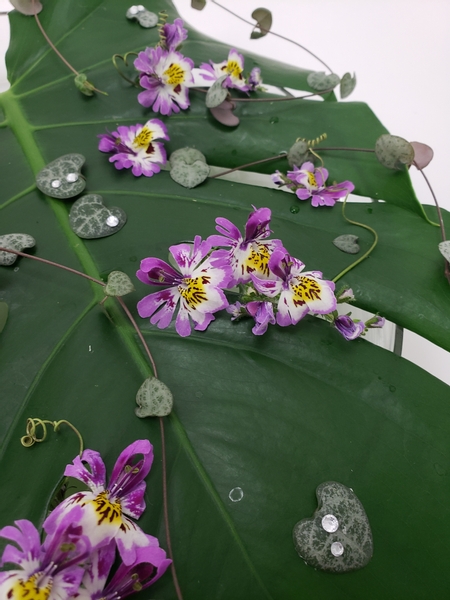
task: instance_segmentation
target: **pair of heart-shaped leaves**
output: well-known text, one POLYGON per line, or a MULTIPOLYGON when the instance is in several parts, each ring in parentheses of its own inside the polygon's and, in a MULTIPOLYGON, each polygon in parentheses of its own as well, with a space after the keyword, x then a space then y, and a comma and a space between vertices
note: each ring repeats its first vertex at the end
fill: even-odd
POLYGON ((158 22, 158 15, 146 9, 141 4, 136 6, 132 6, 128 9, 126 13, 126 17, 131 20, 135 19, 142 27, 147 28, 152 28, 156 26, 158 22))

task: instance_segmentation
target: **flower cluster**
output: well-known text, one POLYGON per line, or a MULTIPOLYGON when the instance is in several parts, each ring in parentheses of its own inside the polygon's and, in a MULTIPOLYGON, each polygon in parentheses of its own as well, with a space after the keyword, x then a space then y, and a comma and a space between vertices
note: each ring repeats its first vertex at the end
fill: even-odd
POLYGON ((295 191, 295 193, 300 200, 306 200, 311 198, 311 203, 313 207, 324 206, 334 206, 337 200, 346 196, 354 190, 354 185, 351 181, 346 181, 326 187, 325 183, 328 178, 328 170, 323 167, 315 168, 314 164, 308 161, 302 164, 300 168, 294 166, 294 171, 289 171, 285 175, 278 171, 271 176, 274 183, 280 186, 285 186, 295 191))
POLYGON ((87 450, 66 467, 65 475, 81 480, 90 490, 78 492, 70 496, 54 509, 44 522, 45 540, 41 544, 39 531, 28 520, 17 520, 14 526, 7 526, 0 530, 0 537, 13 542, 17 545, 6 545, 0 564, 12 563, 19 568, 0 572, 0 598, 56 600, 114 600, 128 596, 149 586, 162 576, 171 562, 160 547, 157 539, 144 533, 129 516, 137 520, 145 509, 144 494, 146 485, 144 479, 150 469, 153 458, 152 445, 146 440, 138 440, 125 449, 119 456, 107 486, 105 466, 98 452, 87 450), (119 567, 112 573, 117 551, 120 558, 119 567))
POLYGON ((150 322, 160 328, 168 327, 179 304, 175 327, 180 336, 190 336, 192 320, 196 330, 205 330, 214 318, 214 313, 224 309, 236 320, 244 316, 252 316, 255 324, 252 330, 256 336, 266 333, 269 324, 282 326, 295 325, 308 314, 324 315, 346 339, 353 339, 364 333, 366 327, 383 324, 357 326, 357 332, 353 337, 344 330, 344 323, 336 310, 338 301, 349 301, 351 293, 347 290, 335 297, 335 283, 324 279, 321 271, 305 271, 303 262, 289 254, 279 239, 269 239, 271 211, 267 208, 255 209, 249 216, 243 236, 237 227, 226 218, 216 218, 216 228, 219 234, 211 235, 204 241, 197 235, 193 244, 183 243, 169 248, 178 270, 158 258, 144 258, 136 275, 144 283, 165 288, 143 298, 137 305, 140 317, 150 317, 150 322), (239 285, 240 300, 230 306, 224 291, 239 285))
POLYGON ((106 153, 113 153, 108 162, 114 163, 117 170, 132 168, 133 175, 137 176, 144 175, 148 177, 160 172, 160 166, 166 164, 167 160, 166 152, 163 143, 154 140, 160 139, 169 140, 167 129, 163 122, 158 119, 153 119, 142 125, 138 124, 133 126, 119 126, 116 132, 100 134, 99 150, 106 153))

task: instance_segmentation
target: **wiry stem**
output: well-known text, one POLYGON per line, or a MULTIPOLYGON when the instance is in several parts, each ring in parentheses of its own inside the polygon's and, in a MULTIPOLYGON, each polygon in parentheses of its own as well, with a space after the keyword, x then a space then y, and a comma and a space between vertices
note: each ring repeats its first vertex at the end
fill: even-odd
MULTIPOLYGON (((293 96, 293 95, 281 97, 271 98, 241 98, 233 96, 229 94, 226 100, 232 102, 248 102, 252 103, 257 102, 281 102, 299 100, 315 96, 328 94, 328 93, 332 92, 334 88, 330 88, 323 91, 319 91, 301 96, 293 96)), ((208 93, 208 90, 196 87, 191 87, 190 90, 196 91, 204 93, 208 93)))
MULTIPOLYGON (((34 17, 39 28, 42 34, 49 45, 52 49, 57 55, 72 72, 77 76, 80 74, 64 57, 58 50, 52 42, 45 31, 41 23, 36 11, 35 0, 32 0, 32 4, 34 12, 34 17)), ((105 95, 106 93, 92 86, 92 90, 105 95)))
MULTIPOLYGON (((441 231, 442 241, 446 241, 446 235, 444 223, 441 210, 437 200, 436 196, 432 187, 428 179, 423 170, 419 167, 415 161, 413 161, 414 166, 419 170, 428 186, 433 198, 435 203, 438 216, 440 229, 441 231)), ((449 262, 445 259, 445 275, 450 285, 450 266, 449 262)))
POLYGON ((332 281, 336 282, 356 266, 364 260, 369 256, 376 246, 378 242, 378 235, 376 231, 367 225, 348 219, 345 213, 345 209, 348 197, 348 194, 342 206, 342 214, 344 218, 348 223, 359 226, 368 230, 374 235, 374 241, 372 245, 368 251, 362 256, 357 260, 345 269, 338 274, 332 281))
POLYGON ((320 147, 321 152, 322 151, 351 151, 364 152, 373 153, 376 151, 373 149, 364 148, 348 147, 320 147))
POLYGON ((256 165, 264 163, 285 157, 288 154, 285 152, 280 153, 280 154, 270 157, 242 165, 222 172, 212 176, 209 178, 217 178, 235 171, 250 167, 256 165))
MULTIPOLYGON (((327 69, 331 72, 333 72, 331 68, 321 59, 311 51, 302 45, 280 34, 274 32, 270 30, 266 30, 262 27, 260 31, 268 33, 293 44, 307 52, 317 60, 327 69)), ((255 23, 247 20, 235 13, 215 0, 210 1, 215 4, 221 8, 234 16, 240 20, 254 27, 255 23)))

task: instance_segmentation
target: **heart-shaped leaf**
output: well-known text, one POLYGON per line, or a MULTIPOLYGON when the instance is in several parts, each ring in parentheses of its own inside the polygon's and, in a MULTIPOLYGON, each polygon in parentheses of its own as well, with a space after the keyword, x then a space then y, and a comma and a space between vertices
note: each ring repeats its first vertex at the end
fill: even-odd
POLYGON ((448 240, 440 243, 439 244, 439 250, 446 260, 450 262, 450 241, 448 240))
POLYGON ((108 208, 104 205, 102 196, 95 194, 89 194, 84 196, 75 202, 72 207, 69 214, 69 221, 71 229, 81 238, 88 239, 93 239, 105 237, 112 235, 120 231, 127 221, 127 217, 124 211, 118 207, 112 207, 108 208))
POLYGON ((295 547, 300 557, 313 567, 319 569, 336 573, 348 572, 362 568, 370 561, 373 553, 373 545, 372 534, 368 518, 360 501, 351 489, 337 482, 327 482, 320 485, 316 491, 318 507, 312 518, 304 519, 295 525, 293 533, 295 547))
MULTIPOLYGON (((34 247, 36 243, 34 238, 28 234, 14 233, 0 236, 0 247, 7 248, 18 251, 23 251, 24 249, 34 247)), ((3 251, 0 251, 0 265, 7 266, 12 265, 18 257, 17 255, 3 251)))
POLYGON ((289 149, 287 156, 288 162, 291 167, 296 166, 300 167, 302 163, 308 159, 309 151, 307 142, 300 140, 295 142, 293 146, 289 149))
POLYGON ((388 134, 384 134, 376 140, 375 149, 376 156, 380 163, 386 167, 392 169, 399 169, 403 165, 410 165, 414 159, 414 149, 408 141, 398 136, 388 134))
POLYGON ((228 94, 228 89, 223 87, 222 86, 223 82, 228 78, 228 74, 225 74, 217 79, 211 86, 208 90, 205 101, 207 107, 210 108, 218 107, 226 98, 228 94))
POLYGON ((105 294, 108 296, 123 296, 132 292, 136 289, 135 288, 129 277, 126 273, 119 271, 112 271, 108 276, 107 283, 104 289, 105 294))
POLYGON ((8 311, 9 311, 7 303, 3 302, 0 302, 0 333, 2 332, 6 324, 8 316, 8 311))
POLYGON ((148 10, 143 10, 145 11, 140 12, 136 15, 136 19, 141 26, 145 28, 152 28, 156 26, 158 22, 158 15, 148 10))
POLYGON ((424 169, 430 163, 434 156, 434 152, 432 148, 426 144, 418 142, 410 142, 410 143, 414 150, 414 157, 413 164, 419 169, 424 169))
POLYGON ((254 10, 251 17, 257 21, 256 28, 260 28, 258 32, 255 28, 250 35, 252 39, 257 39, 265 36, 270 31, 272 24, 272 13, 267 9, 263 8, 259 8, 254 10))
POLYGON ((191 6, 192 8, 200 11, 201 10, 206 6, 206 0, 191 0, 191 6))
POLYGON ((205 180, 209 176, 210 168, 206 163, 205 156, 199 151, 193 148, 186 147, 173 152, 170 158, 171 169, 170 170, 170 176, 174 181, 187 188, 193 188, 197 186, 205 180))
POLYGON ((340 77, 334 73, 328 74, 324 72, 311 72, 307 77, 307 82, 310 87, 315 90, 320 91, 330 90, 340 83, 340 77))
POLYGON ((54 160, 44 167, 36 176, 36 184, 39 190, 49 196, 60 199, 68 199, 78 195, 85 189, 86 182, 80 171, 82 166, 85 162, 85 158, 82 154, 72 153, 61 156, 54 160))
POLYGON ((219 106, 215 107, 209 109, 214 118, 222 124, 228 126, 233 127, 238 125, 240 121, 238 117, 232 112, 235 109, 236 105, 234 102, 225 100, 219 106))
POLYGON ((347 72, 342 76, 340 84, 340 91, 341 99, 348 97, 352 93, 356 86, 357 81, 356 80, 356 76, 351 74, 347 72))
POLYGON ((40 13, 43 7, 39 0, 23 0, 10 0, 10 2, 15 9, 19 12, 25 15, 29 16, 40 13))
POLYGON ((173 397, 171 392, 167 386, 160 380, 154 377, 149 377, 144 382, 138 391, 136 397, 136 402, 139 407, 135 409, 135 413, 139 418, 150 417, 162 417, 170 414, 173 406, 173 397))
POLYGON ((356 254, 360 251, 360 247, 357 242, 358 242, 359 237, 351 234, 345 234, 335 238, 332 243, 340 250, 349 254, 356 254))

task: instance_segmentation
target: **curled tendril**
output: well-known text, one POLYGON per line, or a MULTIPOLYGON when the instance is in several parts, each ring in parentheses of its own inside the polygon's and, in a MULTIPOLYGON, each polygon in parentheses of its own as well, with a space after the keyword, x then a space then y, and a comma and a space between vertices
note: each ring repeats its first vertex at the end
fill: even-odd
POLYGON ((25 447, 30 447, 37 443, 43 442, 47 437, 47 424, 52 426, 55 432, 57 432, 61 424, 65 424, 73 430, 79 439, 80 447, 79 455, 82 454, 84 447, 83 439, 79 431, 71 423, 66 420, 54 421, 44 420, 37 418, 28 418, 26 424, 26 435, 21 438, 21 444, 25 447), (41 437, 38 437, 37 432, 38 427, 42 427, 42 433, 41 437))
POLYGON ((165 11, 161 11, 157 14, 159 14, 159 21, 157 26, 158 28, 159 36, 160 40, 158 45, 162 46, 163 48, 166 47, 166 43, 167 39, 165 34, 164 31, 164 25, 166 24, 168 17, 168 13, 165 11))
POLYGON ((114 66, 121 77, 128 82, 134 86, 140 88, 139 84, 137 80, 132 80, 125 75, 121 70, 117 63, 118 58, 122 60, 127 67, 128 65, 128 56, 133 55, 138 57, 138 53, 134 52, 128 52, 124 55, 116 54, 113 55, 112 60, 114 66))
POLYGON ((308 140, 300 137, 296 139, 296 142, 302 141, 307 143, 309 149, 310 149, 324 140, 327 139, 327 135, 328 134, 324 133, 314 139, 310 140, 308 140))

